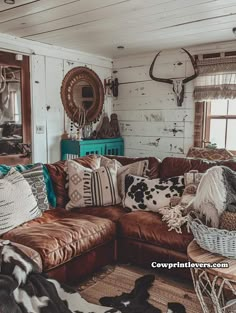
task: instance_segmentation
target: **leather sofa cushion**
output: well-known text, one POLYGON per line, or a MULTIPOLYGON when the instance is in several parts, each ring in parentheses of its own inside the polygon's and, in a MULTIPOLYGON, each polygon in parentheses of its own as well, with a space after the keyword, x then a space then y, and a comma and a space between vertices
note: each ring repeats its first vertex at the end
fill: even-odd
POLYGON ((68 212, 63 209, 57 209, 55 210, 50 210, 45 212, 42 217, 24 224, 4 234, 3 239, 7 239, 24 245, 32 248, 40 254, 42 259, 44 272, 45 271, 58 266, 70 260, 75 257, 85 253, 96 247, 101 245, 114 239, 116 230, 115 225, 112 221, 89 215, 78 214, 77 212, 68 212))
POLYGON ((162 162, 160 172, 160 177, 163 178, 168 178, 170 177, 183 175, 185 173, 190 171, 191 170, 198 170, 198 171, 203 173, 204 172, 211 167, 217 165, 217 161, 210 161, 203 159, 182 158, 170 157, 166 157, 162 162))
POLYGON ((149 162, 149 175, 148 175, 150 179, 154 179, 158 177, 159 177, 159 169, 161 162, 161 160, 157 158, 153 157, 139 157, 133 158, 135 157, 130 157, 110 155, 106 155, 106 157, 111 159, 115 159, 120 162, 123 166, 136 162, 144 160, 148 160, 149 162))
POLYGON ((160 168, 160 177, 163 178, 167 178, 175 176, 179 176, 191 170, 197 170, 202 173, 208 171, 206 170, 210 168, 217 165, 223 165, 229 167, 233 170, 236 171, 236 161, 232 160, 222 161, 211 161, 204 159, 183 158, 171 157, 166 157, 162 162, 160 168))
POLYGON ((132 212, 122 217, 118 222, 118 236, 124 238, 132 239, 150 244, 164 248, 186 253, 188 244, 193 240, 193 235, 187 232, 186 228, 183 228, 182 233, 183 234, 179 234, 174 231, 169 231, 166 223, 161 220, 161 216, 157 213, 140 211, 138 212, 132 212))
MULTIPOLYGON (((67 181, 66 179, 67 175, 64 169, 65 169, 65 162, 67 161, 59 161, 52 164, 44 164, 47 168, 51 178, 53 186, 54 191, 56 195, 56 207, 59 208, 65 208, 66 205, 69 201, 68 193, 68 189, 65 188, 67 181)), ((75 159, 74 160, 83 166, 88 168, 95 169, 99 167, 97 161, 97 155, 89 155, 87 156, 75 159)))
MULTIPOLYGON (((40 254, 36 251, 29 247, 19 244, 15 243, 16 242, 11 242, 12 245, 15 246, 22 251, 35 262, 38 266, 40 271, 42 271, 42 262, 40 254)), ((3 241, 5 240, 0 240, 0 242, 3 241)))
POLYGON ((108 219, 114 222, 116 222, 125 214, 131 211, 130 209, 124 208, 120 206, 107 206, 105 207, 87 207, 75 209, 72 211, 76 211, 78 213, 82 214, 91 215, 99 217, 108 219))

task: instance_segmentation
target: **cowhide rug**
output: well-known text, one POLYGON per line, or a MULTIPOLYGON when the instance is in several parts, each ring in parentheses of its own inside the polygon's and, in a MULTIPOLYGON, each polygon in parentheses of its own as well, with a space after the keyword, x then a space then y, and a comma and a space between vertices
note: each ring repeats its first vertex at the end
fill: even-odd
MULTIPOLYGON (((27 256, 20 250, 7 241, 0 244, 0 313, 120 313, 162 313, 159 309, 154 307, 148 303, 149 294, 147 290, 150 288, 155 278, 154 275, 146 275, 136 280, 133 290, 129 293, 123 293, 119 296, 113 297, 104 297, 100 299, 101 306, 87 302, 77 291, 67 286, 60 284, 58 281, 48 278, 40 272, 38 266, 27 256)), ((185 309, 182 304, 174 303, 169 303, 167 313, 186 313, 185 309)))

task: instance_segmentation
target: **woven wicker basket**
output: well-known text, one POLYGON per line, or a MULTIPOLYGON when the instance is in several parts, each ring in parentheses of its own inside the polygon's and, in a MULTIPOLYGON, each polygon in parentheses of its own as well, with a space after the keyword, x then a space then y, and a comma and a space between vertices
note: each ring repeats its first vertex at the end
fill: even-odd
POLYGON ((194 219, 189 221, 189 225, 195 239, 200 247, 210 252, 219 254, 223 256, 236 259, 236 231, 231 231, 220 229, 209 227, 205 225, 198 219, 194 219))

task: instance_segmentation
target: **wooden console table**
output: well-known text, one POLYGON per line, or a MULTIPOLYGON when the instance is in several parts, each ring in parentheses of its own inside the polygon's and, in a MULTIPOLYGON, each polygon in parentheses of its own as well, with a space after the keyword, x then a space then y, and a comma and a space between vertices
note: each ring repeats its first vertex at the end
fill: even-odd
POLYGON ((207 251, 199 247, 195 240, 189 244, 187 251, 188 257, 190 262, 197 263, 218 263, 228 263, 230 267, 226 268, 191 268, 191 272, 195 291, 201 304, 204 313, 211 313, 213 309, 209 307, 205 300, 206 296, 210 299, 215 313, 232 313, 236 312, 236 259, 230 259, 207 251))

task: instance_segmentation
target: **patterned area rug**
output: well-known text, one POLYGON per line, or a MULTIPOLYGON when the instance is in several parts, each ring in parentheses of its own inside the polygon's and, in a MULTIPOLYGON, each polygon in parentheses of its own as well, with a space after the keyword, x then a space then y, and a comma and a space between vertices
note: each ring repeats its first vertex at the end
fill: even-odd
MULTIPOLYGON (((130 292, 134 285, 135 280, 141 276, 149 273, 147 271, 129 266, 118 266, 114 267, 110 267, 103 272, 99 273, 78 287, 80 293, 87 301, 98 304, 101 297, 108 296, 115 296, 119 295, 123 292, 130 292)), ((166 280, 155 275, 156 277, 154 284, 149 290, 150 295, 149 302, 156 307, 160 309, 163 313, 167 312, 167 302, 177 302, 184 305, 187 313, 203 313, 199 302, 192 288, 184 288, 183 284, 174 282, 170 285, 170 279, 166 280)))

